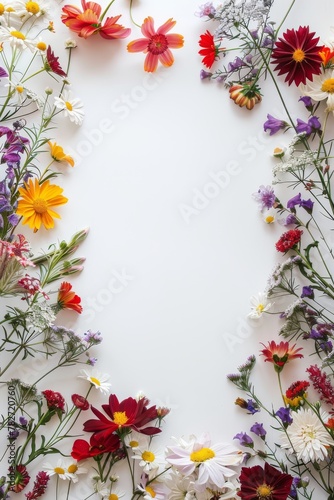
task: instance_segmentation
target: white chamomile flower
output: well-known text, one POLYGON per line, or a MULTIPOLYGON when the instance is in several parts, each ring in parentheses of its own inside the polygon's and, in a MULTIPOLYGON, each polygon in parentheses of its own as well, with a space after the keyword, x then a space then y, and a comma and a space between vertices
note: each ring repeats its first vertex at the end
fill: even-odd
POLYGON ((53 465, 48 462, 44 463, 43 466, 43 470, 47 472, 49 476, 57 475, 57 477, 63 480, 71 480, 75 482, 77 481, 77 479, 75 473, 69 471, 67 465, 64 460, 60 459, 59 459, 56 464, 57 465, 53 465))
POLYGON ((263 219, 265 223, 270 224, 274 223, 276 218, 276 212, 274 209, 270 209, 268 210, 261 215, 263 215, 263 219))
POLYGON ((51 10, 49 4, 43 0, 16 0, 14 3, 15 12, 20 18, 22 23, 26 22, 29 18, 40 18, 42 17, 46 19, 51 19, 51 10))
POLYGON ((70 48, 76 48, 77 46, 77 42, 73 39, 70 38, 65 41, 65 48, 69 49, 70 48))
POLYGON ((195 479, 194 475, 185 476, 176 470, 172 469, 170 474, 164 481, 169 490, 168 500, 195 500, 195 491, 194 487, 195 479))
POLYGON ((13 48, 21 50, 29 49, 31 52, 35 52, 35 41, 27 38, 24 33, 18 30, 14 27, 7 27, 0 25, 0 42, 9 42, 10 46, 13 48))
POLYGON ((133 448, 134 454, 131 459, 137 460, 140 467, 142 468, 143 472, 148 473, 152 471, 157 469, 164 464, 164 457, 162 453, 153 445, 148 441, 145 446, 140 446, 134 449, 133 448))
POLYGON ((70 92, 64 91, 59 97, 55 97, 55 106, 59 109, 63 111, 65 116, 69 118, 71 122, 75 123, 77 125, 81 125, 84 119, 84 115, 83 104, 79 98, 71 98, 70 92))
POLYGON ((124 442, 127 447, 132 449, 133 451, 139 447, 148 446, 149 441, 149 437, 143 434, 133 430, 131 430, 131 432, 124 437, 124 442))
POLYGON ((302 94, 310 97, 315 101, 322 101, 327 99, 327 111, 334 111, 334 70, 326 70, 319 75, 313 75, 313 81, 308 80, 306 84, 301 84, 299 88, 302 94))
POLYGON ((112 484, 108 486, 105 482, 101 482, 99 479, 95 485, 95 489, 96 493, 98 493, 103 500, 118 500, 124 497, 125 493, 117 488, 114 488, 114 485, 112 484))
POLYGON ((107 382, 110 378, 108 374, 103 374, 95 369, 83 369, 79 372, 82 374, 77 377, 85 379, 89 382, 102 392, 102 393, 109 394, 111 386, 111 384, 107 382))
POLYGON ((254 319, 258 319, 266 312, 271 308, 273 304, 269 302, 266 294, 262 292, 259 292, 256 296, 252 296, 250 300, 251 304, 251 310, 249 314, 248 315, 249 318, 254 319))

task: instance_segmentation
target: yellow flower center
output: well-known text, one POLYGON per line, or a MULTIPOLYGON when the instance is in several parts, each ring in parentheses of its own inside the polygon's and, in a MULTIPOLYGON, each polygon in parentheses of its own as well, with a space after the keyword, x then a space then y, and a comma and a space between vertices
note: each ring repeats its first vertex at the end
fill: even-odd
POLYGON ((260 500, 262 499, 271 498, 272 488, 265 484, 263 484, 257 488, 257 495, 260 500))
POLYGON ((264 311, 265 307, 262 303, 260 304, 258 304, 256 308, 256 311, 260 313, 262 313, 264 311))
POLYGON ((65 104, 66 108, 70 111, 72 111, 73 107, 70 102, 66 101, 65 104))
POLYGON ((5 8, 3 4, 1 2, 0 4, 0 15, 3 15, 4 11, 5 13, 5 8))
POLYGON ((321 89, 323 92, 330 93, 330 94, 334 93, 334 78, 328 78, 330 79, 326 79, 323 83, 321 89))
MULTIPOLYGON (((270 215, 265 218, 265 222, 269 224, 273 223, 275 219, 274 220, 274 216, 270 215)), ((261 306, 263 307, 262 304, 261 306)))
POLYGON ((47 203, 44 199, 40 198, 37 198, 33 203, 33 208, 38 214, 42 214, 46 212, 48 208, 47 203))
POLYGON ((108 498, 110 500, 118 500, 119 498, 117 494, 111 493, 108 498))
POLYGON ((149 451, 144 451, 142 454, 142 459, 147 462, 153 462, 155 459, 155 454, 149 451))
POLYGON ((211 459, 216 456, 215 455, 214 451, 209 448, 202 448, 202 449, 191 453, 190 458, 193 462, 203 462, 209 459, 211 459))
POLYGON ((15 9, 13 7, 9 6, 6 8, 6 12, 15 12, 15 9))
POLYGON ((22 86, 16 86, 16 91, 19 93, 23 93, 24 89, 24 87, 22 86))
POLYGON ((121 427, 123 425, 127 423, 128 419, 125 412, 115 412, 114 415, 114 421, 117 425, 121 427))
POLYGON ((15 30, 14 30, 10 32, 11 36, 12 36, 18 39, 25 40, 26 37, 25 36, 22 32, 15 30))
POLYGON ((156 496, 156 494, 153 489, 149 486, 148 486, 144 489, 152 496, 150 497, 155 498, 156 496))
POLYGON ((59 475, 62 474, 66 473, 65 472, 65 470, 63 468, 59 467, 55 467, 54 470, 55 473, 59 475))
POLYGON ((30 13, 34 14, 38 14, 40 10, 39 4, 33 1, 28 1, 26 4, 26 10, 30 13))
POLYGON ((96 378, 94 377, 90 377, 90 381, 97 386, 100 386, 101 385, 100 381, 96 378))
POLYGON ((69 473, 75 473, 78 469, 77 465, 76 464, 72 464, 67 468, 69 469, 67 469, 69 473))
POLYGON ((42 51, 45 51, 47 48, 47 46, 45 42, 41 41, 39 42, 38 42, 36 46, 37 48, 38 49, 42 51))
POLYGON ((132 440, 134 441, 131 441, 129 442, 129 446, 132 448, 138 447, 139 444, 138 441, 132 440))
POLYGON ((302 62, 305 58, 305 52, 301 49, 296 49, 294 52, 292 58, 293 56, 294 61, 298 62, 298 63, 302 62))

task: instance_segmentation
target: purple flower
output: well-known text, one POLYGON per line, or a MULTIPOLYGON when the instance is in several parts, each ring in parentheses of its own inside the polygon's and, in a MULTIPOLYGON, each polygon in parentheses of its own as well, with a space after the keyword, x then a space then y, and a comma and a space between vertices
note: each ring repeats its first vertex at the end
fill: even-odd
POLYGON ((309 118, 308 122, 304 122, 303 120, 297 118, 297 122, 296 129, 298 133, 305 133, 306 135, 310 135, 311 133, 321 129, 321 124, 319 120, 316 116, 311 116, 313 117, 309 118))
POLYGON ((314 298, 314 291, 312 287, 308 286, 303 286, 301 296, 301 298, 305 298, 304 297, 312 299, 314 298))
POLYGON ((241 432, 236 435, 235 435, 233 439, 237 439, 240 441, 240 445, 243 446, 252 448, 254 447, 254 443, 252 438, 244 432, 241 432))
POLYGON ((295 211, 295 206, 303 207, 307 212, 311 213, 313 208, 314 203, 311 199, 305 200, 304 201, 301 197, 301 193, 297 193, 299 194, 297 195, 292 198, 287 202, 287 206, 290 210, 295 211))
POLYGON ((271 186, 267 186, 261 185, 256 193, 253 194, 254 199, 260 204, 260 208, 262 212, 265 208, 269 209, 272 208, 275 202, 276 198, 273 188, 271 186))
POLYGON ((200 11, 196 14, 200 17, 206 17, 213 18, 216 12, 216 10, 212 2, 206 2, 206 3, 200 6, 200 11))
POLYGON ((96 345, 101 343, 103 339, 102 340, 101 334, 99 331, 95 332, 93 332, 90 330, 89 330, 84 334, 83 339, 84 341, 91 344, 96 345))
POLYGON ((294 209, 296 205, 299 205, 300 207, 301 201, 301 193, 299 193, 299 194, 290 199, 287 203, 287 208, 290 209, 294 209))
POLYGON ((207 78, 209 78, 213 75, 212 74, 211 72, 208 72, 202 69, 200 72, 200 79, 203 80, 207 78))
POLYGON ((290 213, 292 214, 286 215, 288 216, 284 219, 280 219, 279 222, 285 226, 293 225, 297 224, 297 219, 294 214, 290 213))
POLYGON ((240 67, 245 66, 245 64, 243 60, 239 57, 237 56, 233 61, 228 64, 228 71, 231 72, 238 70, 240 67))
POLYGON ((24 416, 20 416, 19 418, 19 422, 22 427, 26 427, 28 422, 26 418, 24 416))
POLYGON ((8 434, 8 438, 9 440, 13 440, 17 439, 17 438, 19 435, 19 431, 16 429, 12 430, 10 430, 8 434))
POLYGON ((271 115, 267 113, 267 120, 263 125, 265 133, 268 129, 270 131, 270 135, 274 135, 276 133, 280 130, 285 129, 289 127, 288 123, 282 120, 277 119, 271 115))
POLYGON ((86 363, 87 364, 91 366, 95 366, 96 362, 97 362, 97 358, 91 357, 89 357, 86 363))
POLYGON ((310 111, 311 111, 313 107, 312 100, 309 96, 304 96, 300 97, 299 101, 302 101, 307 109, 310 111))
POLYGON ((256 422, 249 430, 258 436, 262 439, 264 440, 266 435, 266 431, 263 427, 263 425, 262 423, 258 423, 256 422))
POLYGON ((4 68, 0 67, 0 78, 8 77, 8 75, 4 68))
POLYGON ((293 420, 291 417, 290 413, 290 409, 285 407, 281 407, 275 414, 282 422, 284 426, 285 427, 286 427, 291 424, 293 420))
POLYGON ((259 412, 259 410, 258 406, 256 402, 250 399, 248 399, 247 402, 247 408, 246 408, 250 414, 256 414, 254 413, 259 412))

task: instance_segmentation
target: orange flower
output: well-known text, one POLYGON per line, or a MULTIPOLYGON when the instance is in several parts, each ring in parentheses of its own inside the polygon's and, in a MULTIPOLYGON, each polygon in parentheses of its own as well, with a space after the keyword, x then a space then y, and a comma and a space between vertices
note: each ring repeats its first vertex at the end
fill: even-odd
POLYGON ((260 352, 265 356, 265 361, 268 361, 274 364, 275 370, 279 373, 282 371, 285 365, 290 359, 301 358, 304 356, 298 352, 303 349, 301 348, 295 349, 295 343, 291 348, 288 342, 281 341, 278 345, 275 341, 270 341, 267 347, 260 352))
POLYGON ((325 66, 333 64, 334 56, 334 51, 328 47, 324 46, 323 46, 321 50, 320 52, 319 50, 319 56, 320 56, 322 60, 322 64, 325 66))
POLYGON ((63 148, 55 142, 53 144, 51 141, 47 141, 50 148, 50 152, 51 156, 55 161, 60 162, 66 162, 72 166, 73 168, 74 164, 74 160, 70 155, 65 155, 63 148))
POLYGON ((156 71, 159 60, 163 66, 170 67, 174 61, 173 55, 170 49, 174 49, 183 47, 184 39, 182 35, 178 34, 166 34, 175 26, 176 22, 171 19, 169 19, 160 27, 156 30, 154 28, 154 22, 153 18, 149 16, 144 21, 141 27, 141 31, 145 38, 135 39, 128 44, 127 49, 130 52, 142 52, 147 53, 144 64, 144 70, 148 72, 152 72, 156 71))
POLYGON ((75 311, 80 314, 82 311, 82 307, 80 304, 82 299, 72 291, 72 285, 67 282, 63 282, 60 286, 57 302, 60 309, 70 309, 75 311))
POLYGON ((23 224, 28 224, 30 228, 37 232, 43 224, 46 229, 54 228, 54 218, 60 218, 59 214, 54 211, 53 207, 67 203, 68 199, 62 195, 63 189, 56 185, 50 184, 48 180, 40 184, 37 179, 32 180, 31 178, 23 185, 25 186, 18 189, 21 196, 18 202, 18 207, 16 211, 16 214, 23 217, 23 224))
POLYGON ((236 84, 230 87, 229 91, 230 97, 239 107, 245 107, 249 110, 253 109, 256 104, 261 102, 262 98, 258 87, 250 82, 242 84, 236 84))
POLYGON ((102 22, 106 11, 102 12, 101 4, 100 6, 97 2, 81 0, 82 12, 78 7, 71 5, 65 5, 62 10, 61 20, 68 28, 78 34, 79 37, 87 38, 92 35, 98 33, 105 39, 123 39, 130 35, 131 30, 117 23, 117 22, 121 15, 113 17, 107 17, 105 22, 103 25, 102 22))

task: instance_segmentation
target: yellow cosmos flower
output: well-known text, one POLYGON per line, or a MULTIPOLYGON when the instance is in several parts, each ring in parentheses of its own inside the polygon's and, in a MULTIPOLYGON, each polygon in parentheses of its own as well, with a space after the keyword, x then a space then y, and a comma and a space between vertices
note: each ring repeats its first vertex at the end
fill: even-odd
POLYGON ((53 159, 58 162, 62 162, 62 161, 66 162, 72 166, 73 168, 74 164, 74 159, 70 155, 66 155, 64 152, 63 148, 55 142, 53 144, 50 140, 48 143, 50 148, 50 153, 53 159))
POLYGON ((46 229, 54 228, 54 218, 60 218, 59 214, 54 211, 51 207, 59 206, 66 203, 68 199, 62 195, 63 189, 56 185, 51 185, 48 180, 40 184, 37 179, 32 180, 31 177, 28 182, 24 186, 18 189, 21 196, 18 202, 17 215, 22 216, 23 218, 22 224, 28 224, 30 228, 37 232, 43 224, 46 229))

